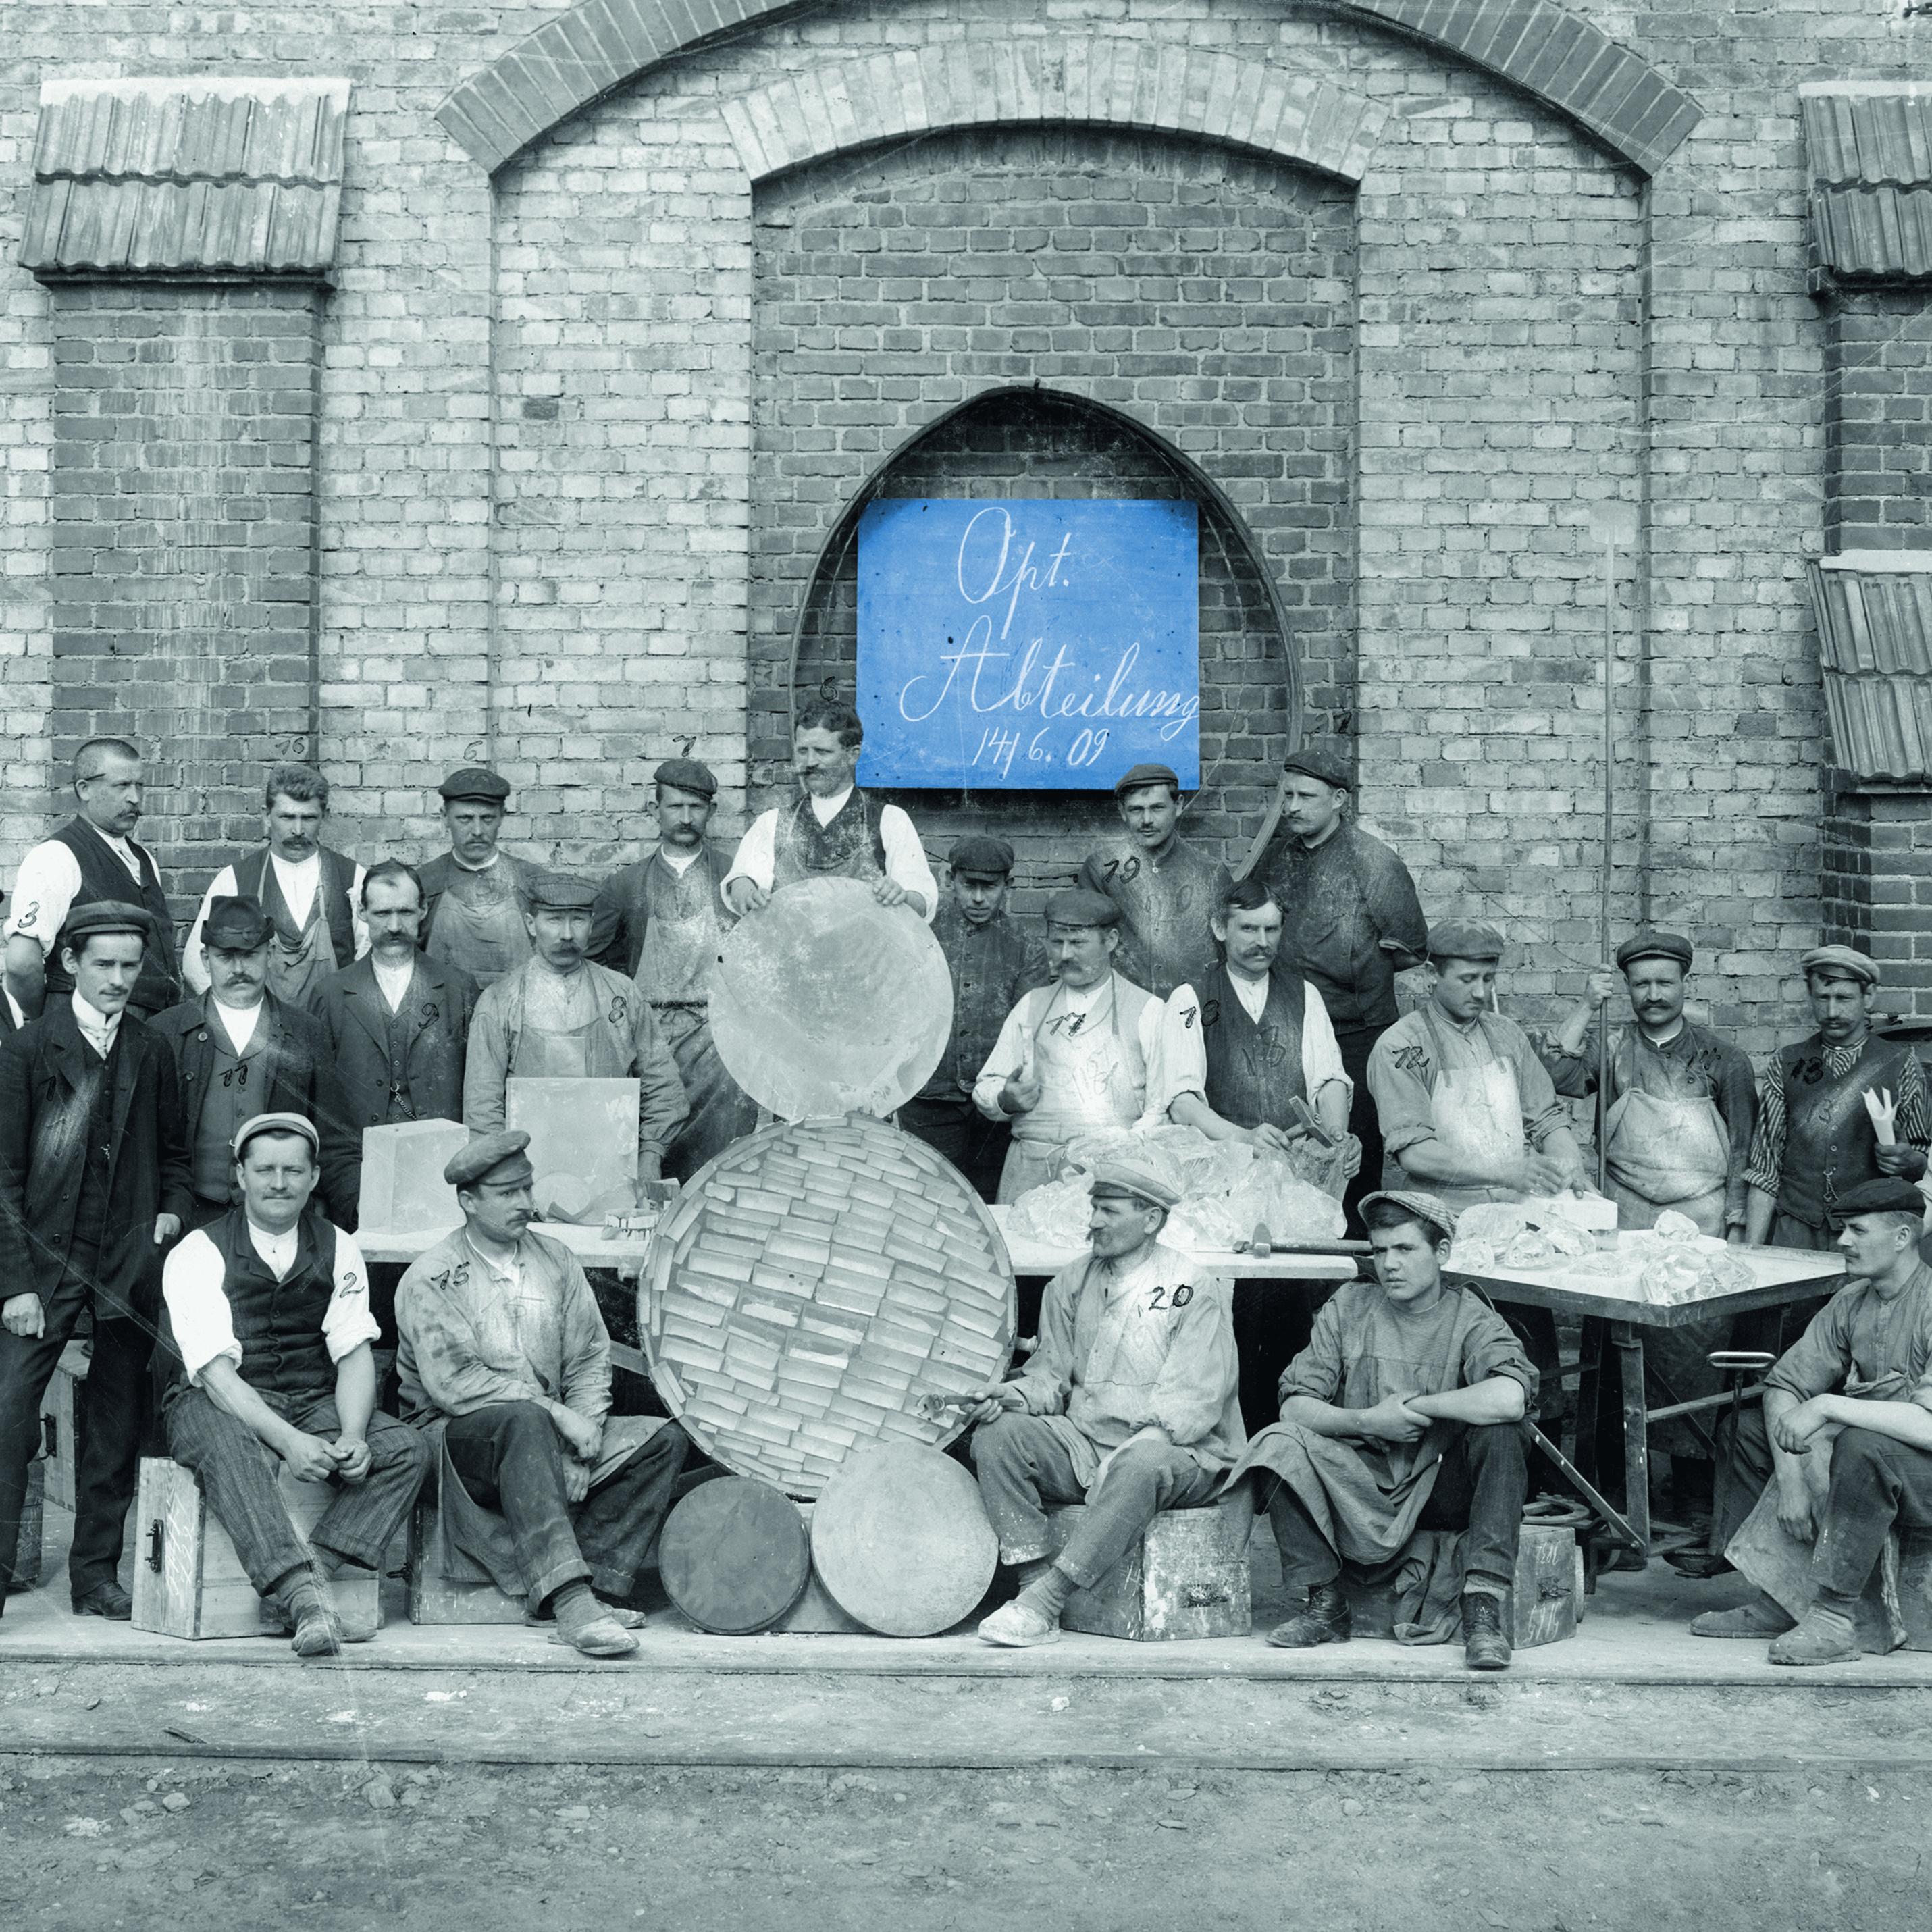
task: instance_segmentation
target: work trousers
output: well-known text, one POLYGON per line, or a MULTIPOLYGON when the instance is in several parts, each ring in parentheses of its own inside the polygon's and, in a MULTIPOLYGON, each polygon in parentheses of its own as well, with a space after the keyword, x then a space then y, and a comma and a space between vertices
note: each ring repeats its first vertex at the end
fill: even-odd
MULTIPOLYGON (((1505 1591, 1514 1583, 1528 1480, 1525 1434, 1521 1424, 1467 1424, 1446 1445, 1435 1484, 1414 1526, 1415 1530, 1466 1532, 1463 1566, 1466 1582, 1484 1581, 1505 1591)), ((1268 1515, 1280 1552, 1284 1586, 1298 1593, 1334 1581, 1342 1572, 1342 1562, 1292 1489, 1277 1479, 1267 1501, 1268 1515)))
POLYGON ((1384 1150, 1377 1111, 1367 1077, 1367 1064, 1374 1047, 1387 1028, 1373 1027, 1336 1030, 1336 1037, 1344 1069, 1354 1084, 1348 1130, 1358 1140, 1363 1150, 1360 1168, 1345 1187, 1343 1203, 1347 1219, 1346 1232, 1351 1238, 1362 1238, 1366 1232, 1360 1213, 1360 1202, 1365 1195, 1382 1188, 1384 1150))
MULTIPOLYGON (((92 1366, 77 1390, 79 1451, 76 1472, 76 1521, 68 1565, 71 1592, 77 1598, 102 1582, 116 1581, 126 1516, 135 1494, 152 1334, 143 1323, 130 1318, 107 1318, 96 1308, 92 1366)), ((0 1328, 0 1603, 11 1582, 28 1466, 40 1444, 40 1402, 88 1300, 95 1258, 92 1249, 76 1256, 52 1297, 44 1300, 44 1333, 38 1337, 21 1337, 0 1328)), ((0 1299, 16 1292, 0 1284, 0 1299)))
MULTIPOLYGON (((164 1416, 170 1450, 175 1460, 197 1476, 208 1508, 229 1535, 253 1586, 265 1597, 292 1571, 305 1568, 308 1559, 278 1487, 281 1460, 247 1424, 226 1414, 202 1390, 189 1387, 173 1395, 164 1416)), ((326 1553, 380 1571, 386 1546, 409 1514, 430 1465, 430 1445, 416 1430, 378 1412, 371 1417, 367 1436, 373 1466, 359 1484, 328 1478, 334 1496, 310 1534, 310 1543, 326 1553)), ((255 1393, 283 1419, 307 1433, 333 1442, 342 1426, 333 1397, 289 1397, 258 1388, 255 1393)))
POLYGON ((1714 1432, 1718 1455, 1714 1482, 1713 1510, 1708 1549, 1720 1556, 1751 1512, 1774 1468, 1770 1440, 1761 1406, 1755 1402, 1742 1410, 1736 1427, 1726 1412, 1714 1432))
POLYGON ((472 1502, 504 1516, 533 1610, 572 1581, 587 1580, 600 1595, 616 1601, 631 1596, 644 1558, 668 1512, 689 1444, 676 1424, 666 1424, 573 1506, 566 1495, 564 1446, 548 1412, 533 1402, 514 1402, 489 1406, 448 1422, 444 1440, 449 1462, 472 1502))
POLYGON ((950 1098, 920 1096, 905 1102, 897 1116, 898 1126, 938 1153, 962 1174, 984 1201, 994 1202, 1010 1140, 1008 1125, 986 1119, 968 1097, 950 1098))
POLYGON ((1203 1468, 1186 1450, 1165 1444, 1139 1442, 1117 1454, 1091 1494, 1082 1491, 1066 1447, 1040 1418, 1009 1412, 976 1429, 970 1445, 985 1507, 999 1539, 1001 1560, 1014 1565, 1045 1557, 1051 1546, 1042 1504, 1086 1504, 1086 1514, 1055 1559, 1055 1564, 1082 1588, 1090 1587, 1112 1570, 1160 1511, 1205 1504, 1213 1495, 1220 1474, 1203 1468))

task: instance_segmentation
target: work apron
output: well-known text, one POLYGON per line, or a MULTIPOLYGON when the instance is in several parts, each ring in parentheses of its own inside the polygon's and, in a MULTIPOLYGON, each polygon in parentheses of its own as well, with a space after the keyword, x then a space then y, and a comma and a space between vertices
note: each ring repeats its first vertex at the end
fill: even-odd
POLYGON ((470 975, 484 988, 525 963, 532 952, 511 869, 501 861, 479 873, 453 866, 448 885, 438 903, 426 950, 431 958, 470 975))
POLYGON ((1108 1023, 1098 1024, 1101 1004, 1097 1002, 1077 1033, 1050 1024, 1064 988, 1056 986, 1032 1032, 1019 1078, 1033 1073, 1042 1084, 1040 1102, 1030 1112, 1015 1116, 998 1198, 1003 1204, 1054 1179, 1066 1144, 1083 1136, 1131 1128, 1145 1108, 1146 1067, 1137 1036, 1130 1039, 1120 1024, 1118 978, 1111 978, 1105 1000, 1108 1023))
POLYGON ((1660 1210, 1671 1209, 1694 1220, 1702 1234, 1723 1236, 1730 1156, 1730 1136, 1713 1099, 1708 1096, 1666 1098, 1634 1087, 1610 1104, 1605 1118, 1606 1164, 1622 1228, 1650 1228, 1660 1210))
POLYGON ((306 1011, 310 995, 338 969, 332 938, 322 908, 322 886, 319 883, 306 922, 292 944, 284 937, 279 924, 272 938, 268 962, 268 986, 276 997, 298 1011, 306 1011))
POLYGON ((1498 1056, 1476 1067, 1450 1067, 1445 1040, 1432 1012, 1424 1008, 1424 1019, 1435 1042, 1438 1071, 1431 1096, 1431 1116, 1437 1143, 1462 1171, 1498 1175, 1496 1181, 1453 1185, 1404 1178, 1403 1185, 1429 1190, 1458 1213, 1471 1205, 1522 1197, 1520 1188, 1499 1178, 1520 1173, 1526 1152, 1520 1090, 1514 1066, 1498 1056))
POLYGON ((532 1021, 526 998, 520 1001, 507 1074, 515 1077, 622 1078, 632 1074, 634 1052, 628 1030, 621 1036, 607 1016, 599 1012, 584 1024, 568 1028, 545 1027, 532 1021))

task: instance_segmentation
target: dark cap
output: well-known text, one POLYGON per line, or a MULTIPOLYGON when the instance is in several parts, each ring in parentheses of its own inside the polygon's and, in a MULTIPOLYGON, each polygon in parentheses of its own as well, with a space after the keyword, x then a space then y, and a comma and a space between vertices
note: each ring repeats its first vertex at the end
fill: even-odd
POLYGON ((272 922, 257 899, 248 896, 221 896, 213 899, 202 928, 202 945, 224 950, 253 952, 268 942, 274 930, 272 922))
POLYGON ((1816 972, 1850 977, 1868 987, 1876 987, 1880 982, 1880 968, 1868 956, 1852 947, 1840 944, 1829 944, 1812 949, 1801 955, 1800 966, 1808 978, 1816 972))
POLYGON ((1169 787, 1178 796, 1182 788, 1177 774, 1168 766, 1157 764, 1142 764, 1132 767, 1117 781, 1113 788, 1117 800, 1136 790, 1157 784, 1169 787))
POLYGON ((701 760, 680 758, 664 760, 656 768, 652 781, 658 786, 676 788, 710 800, 716 797, 718 784, 714 773, 701 760))
POLYGON ((154 932, 154 917, 142 907, 119 901, 92 901, 71 908, 59 932, 58 944, 77 949, 88 937, 99 934, 137 934, 146 940, 154 932))
POLYGON ((560 872, 545 871, 539 872, 528 886, 528 902, 532 910, 590 910, 596 905, 596 888, 591 882, 560 872))
POLYGON ((1076 886, 1054 894, 1047 900, 1044 914, 1048 925, 1077 928, 1110 928, 1119 924, 1120 908, 1103 893, 1076 886))
POLYGON ((946 858, 950 870, 953 875, 987 879, 1005 879, 1010 876, 1016 859, 1012 848, 1004 840, 986 835, 974 835, 959 838, 952 847, 946 858))
POLYGON ((1352 789, 1352 765, 1344 749, 1333 742, 1317 741, 1291 752, 1284 762, 1284 772, 1297 772, 1311 776, 1342 790, 1352 789))
POLYGON ((438 789, 446 803, 462 801, 482 802, 502 806, 509 796, 511 788, 507 781, 499 775, 483 767, 466 767, 449 773, 438 789))
POLYGON ((1637 934, 1619 946, 1616 955, 1616 962, 1620 969, 1648 958, 1673 959, 1688 971, 1694 958, 1694 950, 1690 939, 1681 934, 1656 931, 1646 931, 1637 934))
POLYGON ((493 1176, 497 1169, 515 1160, 523 1169, 534 1172, 525 1156, 531 1137, 526 1132, 506 1130, 474 1138, 446 1163, 442 1178, 451 1185, 462 1187, 493 1176))
POLYGON ((1831 1206, 1832 1216, 1840 1222, 1862 1214, 1902 1214, 1922 1216, 1926 1208, 1926 1198, 1916 1184, 1898 1178, 1882 1178, 1866 1181, 1844 1192, 1831 1206))
POLYGON ((1359 1205, 1362 1213, 1376 1203, 1388 1202, 1446 1240, 1454 1240, 1458 1216, 1440 1197, 1429 1191, 1418 1190, 1382 1190, 1364 1195, 1359 1205))
POLYGON ((1427 955, 1432 960, 1454 958, 1483 962, 1499 962, 1505 946, 1503 936, 1495 926, 1477 920, 1450 920, 1431 928, 1426 938, 1427 955))

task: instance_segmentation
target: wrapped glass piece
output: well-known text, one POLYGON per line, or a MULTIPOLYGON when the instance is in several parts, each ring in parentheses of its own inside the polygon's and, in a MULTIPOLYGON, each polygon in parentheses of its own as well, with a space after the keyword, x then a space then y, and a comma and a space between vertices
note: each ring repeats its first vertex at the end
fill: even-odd
POLYGON ((435 1120, 367 1127, 363 1130, 363 1155, 358 1206, 358 1226, 366 1232, 442 1232, 461 1226, 464 1218, 454 1188, 442 1179, 442 1168, 470 1138, 467 1130, 458 1122, 435 1120))

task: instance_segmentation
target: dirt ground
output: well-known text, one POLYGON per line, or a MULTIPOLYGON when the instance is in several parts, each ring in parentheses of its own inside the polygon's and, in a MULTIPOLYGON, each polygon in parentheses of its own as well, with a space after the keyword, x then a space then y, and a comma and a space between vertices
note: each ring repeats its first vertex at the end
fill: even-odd
POLYGON ((1928 1922, 1926 1810, 1932 1778, 1658 1772, 1527 1774, 855 1772, 437 1769, 18 1758, 0 1762, 0 1924, 48 1932, 172 1925, 212 1932, 268 1924, 343 1929, 406 1922, 413 1932, 464 1932, 529 1923, 701 1932, 730 1928, 898 1932, 1051 1925, 1064 1932, 1310 1928, 1324 1932, 1582 1932, 1585 1927, 1923 1932, 1928 1922))

